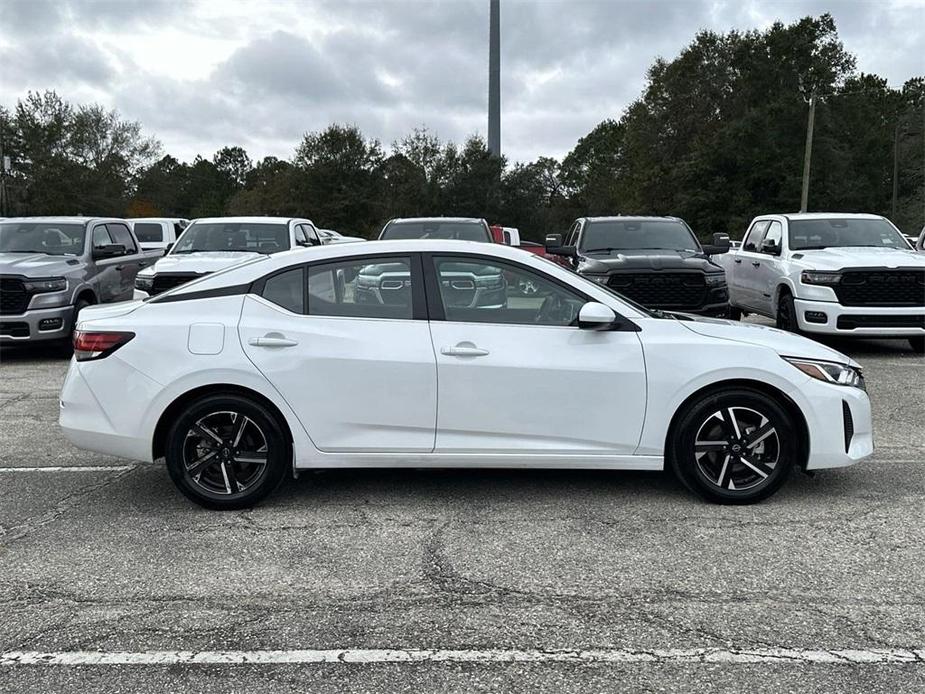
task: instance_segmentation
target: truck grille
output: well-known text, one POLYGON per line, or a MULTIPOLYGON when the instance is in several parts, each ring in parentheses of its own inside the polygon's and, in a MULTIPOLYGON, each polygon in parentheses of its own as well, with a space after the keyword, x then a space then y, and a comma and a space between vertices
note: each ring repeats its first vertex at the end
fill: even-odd
POLYGON ((696 308, 703 305, 705 294, 705 281, 702 273, 677 273, 660 272, 656 273, 622 274, 610 275, 608 285, 616 291, 645 306, 657 308, 696 308))
POLYGON ((27 307, 29 300, 29 295, 26 291, 22 280, 14 278, 4 277, 0 279, 0 314, 12 315, 16 315, 24 313, 27 307))
POLYGON ((840 304, 847 306, 925 306, 925 270, 890 270, 862 271, 843 271, 841 280, 834 288, 840 304))
POLYGON ((163 292, 203 276, 209 273, 178 273, 168 274, 159 274, 154 277, 152 289, 148 293, 151 295, 156 295, 163 292))

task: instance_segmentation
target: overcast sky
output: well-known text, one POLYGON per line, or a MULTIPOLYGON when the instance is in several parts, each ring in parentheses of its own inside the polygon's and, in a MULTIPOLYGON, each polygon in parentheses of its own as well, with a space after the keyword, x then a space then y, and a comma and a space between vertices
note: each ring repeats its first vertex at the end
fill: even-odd
MULTIPOLYGON (((466 135, 486 132, 488 0, 286 1, 72 0, 0 0, 0 102, 9 107, 28 90, 54 89, 73 102, 100 102, 143 124, 146 133, 160 138, 166 151, 187 160, 199 153, 209 158, 221 145, 243 145, 254 159, 270 154, 289 158, 303 133, 336 122, 354 123, 387 145, 417 126, 425 125, 444 139, 462 140, 466 135)), ((750 0, 596 1, 575 0, 535 2, 502 0, 502 148, 509 159, 527 161, 541 155, 562 156, 600 120, 618 115, 642 91, 646 69, 657 56, 672 58, 703 28, 717 30, 764 28, 776 20, 787 22, 808 14, 832 13, 845 46, 858 57, 858 70, 880 74, 898 86, 910 77, 925 74, 925 0, 755 2, 750 0)))

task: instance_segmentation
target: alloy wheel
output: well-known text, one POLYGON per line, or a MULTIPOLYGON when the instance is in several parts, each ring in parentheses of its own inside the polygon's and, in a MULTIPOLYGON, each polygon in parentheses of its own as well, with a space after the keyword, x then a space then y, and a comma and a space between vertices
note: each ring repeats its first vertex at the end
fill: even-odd
POLYGON ((715 411, 706 418, 698 429, 694 443, 694 452, 698 471, 711 485, 725 490, 740 491, 754 489, 765 484, 772 477, 780 459, 781 451, 781 442, 776 428, 765 415, 751 408, 732 406, 715 411))
POLYGON ((184 469, 191 483, 208 494, 230 496, 246 492, 260 481, 267 469, 268 451, 267 436, 256 422, 240 412, 222 410, 210 413, 199 419, 188 429, 182 447, 184 469))

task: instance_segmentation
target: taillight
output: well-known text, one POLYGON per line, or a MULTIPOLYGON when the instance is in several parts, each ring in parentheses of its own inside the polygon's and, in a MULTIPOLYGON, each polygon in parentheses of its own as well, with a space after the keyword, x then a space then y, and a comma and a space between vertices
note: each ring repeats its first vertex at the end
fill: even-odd
POLYGON ((131 340, 136 334, 132 332, 109 332, 87 331, 76 331, 73 339, 74 354, 77 361, 87 361, 106 357, 131 340))

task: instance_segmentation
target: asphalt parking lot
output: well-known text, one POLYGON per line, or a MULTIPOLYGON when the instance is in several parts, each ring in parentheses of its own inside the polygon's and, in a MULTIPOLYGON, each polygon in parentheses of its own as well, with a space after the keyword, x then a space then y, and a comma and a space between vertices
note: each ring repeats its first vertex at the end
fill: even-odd
POLYGON ((832 342, 863 364, 874 406, 876 454, 854 468, 794 476, 775 497, 755 507, 714 507, 692 497, 667 475, 646 473, 459 471, 324 471, 289 482, 260 507, 246 512, 210 513, 190 504, 176 491, 163 468, 96 455, 70 447, 57 430, 57 396, 68 362, 51 352, 3 349, 0 365, 0 654, 0 692, 229 691, 663 691, 925 691, 925 361, 900 341, 832 342), (120 652, 125 663, 79 664, 74 652, 120 652), (64 653, 59 664, 22 664, 10 652, 64 653), (271 663, 247 663, 244 652, 279 653, 271 663))

